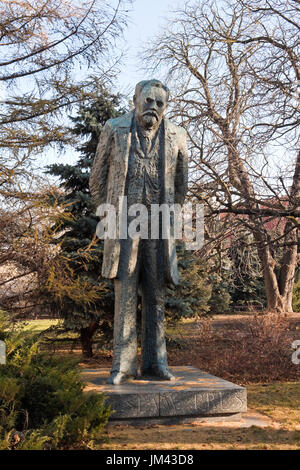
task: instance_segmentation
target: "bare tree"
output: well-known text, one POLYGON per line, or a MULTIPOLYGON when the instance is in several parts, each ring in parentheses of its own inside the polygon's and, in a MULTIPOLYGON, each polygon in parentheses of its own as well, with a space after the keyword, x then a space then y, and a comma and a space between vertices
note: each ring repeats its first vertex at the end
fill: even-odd
POLYGON ((118 54, 115 44, 126 24, 127 10, 131 0, 115 0, 111 2, 104 0, 35 0, 0 0, 0 145, 1 149, 0 164, 0 188, 5 197, 11 189, 10 183, 26 170, 30 155, 39 152, 52 143, 62 144, 72 141, 64 117, 66 112, 70 113, 73 105, 93 98, 100 93, 104 80, 106 84, 118 70, 118 54))
POLYGON ((299 27, 293 19, 299 11, 298 2, 287 0, 284 10, 278 1, 268 1, 246 2, 233 0, 220 3, 187 2, 181 10, 175 12, 163 34, 146 51, 144 55, 153 68, 163 73, 168 66, 167 79, 175 90, 173 116, 178 118, 188 131, 191 144, 191 194, 206 203, 208 215, 227 213, 230 221, 235 213, 234 220, 250 230, 257 248, 264 276, 268 311, 292 312, 292 294, 297 256, 297 234, 300 196, 299 189, 300 154, 298 150, 298 137, 299 111, 295 88, 299 75, 299 27), (283 232, 279 235, 268 230, 267 222, 283 219, 283 232), (279 245, 283 254, 280 258, 275 252, 279 245))

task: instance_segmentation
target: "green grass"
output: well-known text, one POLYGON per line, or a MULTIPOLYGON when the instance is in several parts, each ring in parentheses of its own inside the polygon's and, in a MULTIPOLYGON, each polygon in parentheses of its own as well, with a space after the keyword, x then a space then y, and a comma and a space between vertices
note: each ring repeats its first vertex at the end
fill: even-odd
POLYGON ((29 320, 21 324, 24 332, 29 335, 38 335, 42 334, 42 341, 41 345, 43 350, 53 353, 54 350, 68 349, 73 348, 74 344, 78 341, 79 337, 79 333, 75 331, 65 331, 63 327, 62 321, 58 319, 38 319, 36 320, 29 320), (54 328, 47 331, 50 327, 54 327, 54 328))
POLYGON ((45 330, 51 327, 51 326, 55 326, 59 324, 59 320, 57 319, 49 320, 51 319, 39 319, 35 320, 29 320, 24 323, 24 328, 23 326, 24 331, 32 332, 36 333, 40 333, 45 330))

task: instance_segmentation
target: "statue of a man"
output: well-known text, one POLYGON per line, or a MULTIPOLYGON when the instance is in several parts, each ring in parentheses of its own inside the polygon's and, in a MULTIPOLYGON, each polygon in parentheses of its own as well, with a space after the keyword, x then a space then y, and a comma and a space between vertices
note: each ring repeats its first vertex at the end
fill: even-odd
MULTIPOLYGON (((97 207, 105 202, 117 208, 121 197, 127 196, 127 208, 137 203, 142 204, 150 211, 153 204, 183 204, 187 189, 187 142, 185 130, 167 120, 164 116, 169 96, 169 89, 159 81, 153 79, 140 82, 136 86, 134 98, 135 109, 121 117, 108 120, 102 131, 96 153, 90 180, 90 190, 97 207)), ((171 229, 169 237, 162 237, 162 228, 160 223, 159 236, 151 239, 151 232, 148 238, 115 237, 105 239, 102 272, 103 277, 114 279, 115 297, 114 336, 114 351, 112 367, 108 383, 119 384, 131 376, 136 377, 138 368, 137 355, 137 334, 136 327, 138 292, 139 288, 142 295, 142 355, 141 374, 155 376, 164 380, 175 379, 168 368, 164 324, 164 297, 166 282, 173 282, 176 286, 178 278, 175 241, 171 229)))

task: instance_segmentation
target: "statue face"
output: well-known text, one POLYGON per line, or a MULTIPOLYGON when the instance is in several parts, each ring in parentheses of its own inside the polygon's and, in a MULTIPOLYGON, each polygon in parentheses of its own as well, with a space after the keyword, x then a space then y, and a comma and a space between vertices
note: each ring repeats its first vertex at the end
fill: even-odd
POLYGON ((134 101, 137 119, 140 124, 141 125, 146 128, 152 128, 158 127, 161 122, 164 113, 167 106, 167 94, 165 90, 161 88, 152 85, 143 87, 138 95, 134 97, 134 101))

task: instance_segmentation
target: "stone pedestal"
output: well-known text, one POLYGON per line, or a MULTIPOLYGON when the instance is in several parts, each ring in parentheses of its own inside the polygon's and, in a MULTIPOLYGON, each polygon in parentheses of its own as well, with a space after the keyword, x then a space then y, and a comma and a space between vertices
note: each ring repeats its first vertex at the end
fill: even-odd
POLYGON ((245 388, 211 375, 193 367, 181 367, 177 366, 169 368, 177 379, 172 382, 143 378, 133 380, 117 386, 105 384, 109 374, 109 369, 84 369, 83 376, 87 383, 85 391, 97 391, 105 394, 113 412, 110 418, 111 423, 131 423, 135 424, 156 423, 170 423, 196 421, 215 421, 236 420, 241 418, 241 413, 247 411, 247 396, 245 388))

